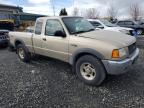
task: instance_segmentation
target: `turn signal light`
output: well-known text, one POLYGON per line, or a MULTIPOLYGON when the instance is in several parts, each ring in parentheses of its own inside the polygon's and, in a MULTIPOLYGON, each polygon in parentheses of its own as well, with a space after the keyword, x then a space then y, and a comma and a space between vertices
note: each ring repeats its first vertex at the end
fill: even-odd
POLYGON ((112 52, 112 58, 119 58, 120 57, 119 50, 118 49, 114 49, 112 52))

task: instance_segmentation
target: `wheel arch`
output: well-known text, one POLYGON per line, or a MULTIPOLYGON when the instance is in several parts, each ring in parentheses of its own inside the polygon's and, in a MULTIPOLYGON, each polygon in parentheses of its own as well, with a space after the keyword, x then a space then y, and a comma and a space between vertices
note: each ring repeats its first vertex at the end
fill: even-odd
POLYGON ((69 63, 72 65, 74 65, 80 57, 84 56, 85 55, 90 55, 94 56, 100 60, 104 59, 104 56, 100 53, 97 51, 93 49, 87 48, 83 48, 85 49, 80 49, 74 52, 72 56, 70 58, 69 63))
POLYGON ((15 42, 15 48, 20 44, 25 45, 24 41, 20 39, 16 39, 15 42))

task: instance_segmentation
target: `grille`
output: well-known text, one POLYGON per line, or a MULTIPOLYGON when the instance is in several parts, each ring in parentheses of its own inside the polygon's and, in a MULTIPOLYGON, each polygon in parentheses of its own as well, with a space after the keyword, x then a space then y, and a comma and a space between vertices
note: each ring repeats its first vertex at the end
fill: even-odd
POLYGON ((7 39, 8 37, 8 33, 6 32, 0 32, 0 39, 7 39))
POLYGON ((129 52, 130 56, 136 49, 136 43, 133 44, 128 47, 129 52))
POLYGON ((4 35, 5 33, 4 32, 0 32, 0 35, 4 35))

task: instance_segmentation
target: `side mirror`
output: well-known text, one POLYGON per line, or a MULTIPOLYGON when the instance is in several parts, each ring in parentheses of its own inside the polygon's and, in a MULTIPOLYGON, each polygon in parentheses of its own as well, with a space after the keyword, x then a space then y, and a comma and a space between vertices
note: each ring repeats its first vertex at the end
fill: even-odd
POLYGON ((105 28, 101 25, 97 26, 97 28, 103 29, 105 28))
POLYGON ((56 36, 63 37, 63 38, 67 36, 66 35, 63 31, 59 30, 57 31, 56 31, 54 35, 56 36))

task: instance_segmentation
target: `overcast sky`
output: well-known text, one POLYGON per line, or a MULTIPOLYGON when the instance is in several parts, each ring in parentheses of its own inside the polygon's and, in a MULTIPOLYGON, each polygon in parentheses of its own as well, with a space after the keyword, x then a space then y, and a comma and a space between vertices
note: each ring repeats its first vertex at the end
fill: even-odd
MULTIPOLYGON (((65 7, 67 10, 69 15, 73 14, 72 13, 73 7, 77 7, 81 10, 84 11, 86 9, 91 8, 95 8, 99 10, 100 11, 100 15, 103 17, 107 15, 107 9, 108 9, 110 4, 114 4, 113 5, 119 12, 119 17, 121 18, 130 16, 129 15, 129 8, 130 4, 135 3, 139 3, 141 5, 142 9, 143 12, 144 10, 144 0, 52 0, 55 7, 56 15, 58 15, 60 10, 60 9, 65 7)), ((23 8, 24 12, 28 12, 32 13, 48 15, 53 15, 52 7, 51 5, 51 1, 49 0, 0 0, 0 3, 5 4, 13 5, 18 6, 24 7, 23 8)))

